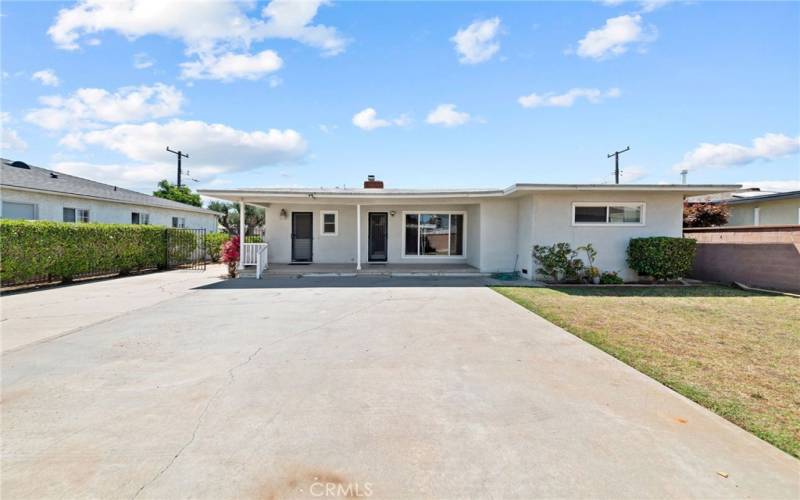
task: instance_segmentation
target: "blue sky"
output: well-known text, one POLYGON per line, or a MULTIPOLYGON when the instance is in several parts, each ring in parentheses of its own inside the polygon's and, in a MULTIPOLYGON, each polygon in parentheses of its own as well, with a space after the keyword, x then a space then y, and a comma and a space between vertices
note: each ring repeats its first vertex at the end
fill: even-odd
POLYGON ((690 169, 689 180, 698 183, 750 182, 767 188, 800 189, 800 3, 651 2, 515 3, 241 2, 174 2, 130 0, 112 3, 97 0, 89 2, 2 2, 2 86, 3 156, 147 192, 164 176, 174 182, 174 159, 163 147, 189 151, 190 186, 224 188, 278 186, 357 186, 368 173, 384 179, 389 187, 503 187, 515 182, 611 182, 613 165, 605 154, 630 145, 622 160, 625 181, 640 183, 680 182, 680 169, 690 169))

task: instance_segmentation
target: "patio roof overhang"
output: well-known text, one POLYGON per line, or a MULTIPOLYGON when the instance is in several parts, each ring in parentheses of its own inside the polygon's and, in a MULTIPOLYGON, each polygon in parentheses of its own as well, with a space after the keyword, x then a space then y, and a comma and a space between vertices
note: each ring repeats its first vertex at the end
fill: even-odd
POLYGON ((202 189, 197 191, 202 195, 229 201, 261 205, 279 202, 290 203, 324 203, 337 202, 347 204, 353 204, 440 203, 474 203, 483 199, 506 197, 515 197, 534 192, 600 191, 607 192, 678 192, 685 196, 692 196, 740 189, 741 185, 703 184, 675 184, 663 185, 629 184, 515 184, 505 189, 372 189, 350 188, 254 188, 232 189, 202 189))

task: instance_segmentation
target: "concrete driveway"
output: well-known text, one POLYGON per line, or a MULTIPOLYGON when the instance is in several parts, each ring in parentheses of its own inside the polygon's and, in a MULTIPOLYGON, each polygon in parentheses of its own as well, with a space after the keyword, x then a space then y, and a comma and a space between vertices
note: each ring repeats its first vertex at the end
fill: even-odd
POLYGON ((174 272, 154 275, 175 292, 159 300, 44 336, 31 332, 33 342, 24 343, 26 323, 14 311, 31 311, 34 304, 53 315, 49 295, 59 295, 58 307, 79 317, 101 301, 121 302, 139 277, 114 280, 97 295, 92 284, 3 297, 3 336, 18 340, 2 357, 2 498, 334 498, 343 496, 381 498, 478 498, 591 497, 622 498, 713 497, 796 498, 800 495, 799 462, 470 279, 337 278, 218 281, 215 276, 199 275, 185 282, 183 291, 173 282, 188 275, 174 272))

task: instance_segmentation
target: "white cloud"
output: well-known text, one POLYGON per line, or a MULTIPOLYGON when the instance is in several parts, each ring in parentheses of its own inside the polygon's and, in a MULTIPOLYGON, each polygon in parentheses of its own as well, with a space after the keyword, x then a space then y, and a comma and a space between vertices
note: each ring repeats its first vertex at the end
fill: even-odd
POLYGON ((96 164, 78 161, 61 161, 53 164, 53 170, 113 185, 134 189, 147 190, 154 190, 158 181, 166 178, 172 181, 175 175, 175 164, 168 162, 149 164, 96 164))
POLYGON ((719 168, 748 164, 759 160, 768 161, 791 155, 800 151, 800 137, 790 137, 783 134, 768 133, 763 136, 754 139, 751 147, 730 143, 722 143, 718 144, 702 143, 695 149, 685 154, 682 161, 672 167, 676 172, 684 169, 693 170, 704 167, 719 168))
POLYGON ((632 165, 622 168, 620 174, 620 183, 633 183, 641 179, 649 173, 641 167, 632 165))
POLYGON ((123 87, 112 93, 104 89, 94 88, 81 88, 68 97, 56 96, 46 96, 38 99, 44 107, 31 111, 25 116, 25 120, 46 129, 57 130, 72 128, 97 128, 103 123, 120 123, 166 117, 180 113, 184 98, 182 93, 173 86, 157 83, 151 86, 123 87))
MULTIPOLYGON (((400 126, 406 126, 410 124, 411 120, 409 116, 405 114, 403 114, 396 118, 391 120, 379 118, 377 116, 377 112, 373 107, 368 107, 355 114, 352 118, 352 123, 363 130, 370 131, 379 128, 389 127, 393 125, 400 126)), ((323 129, 323 132, 327 133, 327 131, 323 129)))
POLYGON ((498 16, 493 18, 474 22, 467 27, 459 30, 451 39, 459 56, 459 61, 463 64, 475 64, 484 62, 489 60, 499 51, 500 45, 496 38, 500 32, 501 19, 498 16))
POLYGON ((639 14, 633 15, 627 14, 613 18, 608 19, 603 27, 590 31, 578 43, 577 54, 582 57, 597 59, 603 59, 625 53, 631 44, 641 44, 655 40, 657 32, 653 26, 643 27, 642 18, 639 14))
MULTIPOLYGON (((643 0, 636 2, 640 7, 640 12, 651 12, 660 8, 674 0, 643 0)), ((607 6, 614 7, 619 6, 626 3, 634 3, 627 0, 601 0, 601 3, 607 6)))
POLYGON ((340 35, 334 27, 311 24, 321 5, 331 5, 329 0, 309 0, 305 1, 287 0, 272 0, 262 11, 262 16, 269 20, 257 30, 258 36, 264 38, 288 38, 321 49, 326 56, 336 55, 344 51, 348 41, 340 35))
POLYGON ((754 187, 766 192, 778 192, 795 191, 800 190, 800 180, 763 180, 761 181, 744 181, 738 182, 745 188, 749 188, 754 187))
POLYGON ((270 88, 276 88, 283 84, 283 79, 278 76, 274 75, 273 75, 267 81, 270 88))
POLYGON ((38 81, 43 85, 56 87, 60 85, 60 81, 55 72, 51 69, 45 69, 34 72, 32 76, 32 80, 38 81))
POLYGON ((130 160, 147 164, 155 164, 165 161, 165 146, 179 147, 190 154, 187 164, 194 174, 207 175, 222 172, 251 170, 258 167, 300 160, 306 154, 307 144, 301 135, 293 130, 242 131, 223 124, 211 124, 200 121, 185 121, 176 119, 163 124, 152 122, 140 124, 123 124, 107 129, 72 133, 62 139, 61 144, 74 149, 80 149, 89 146, 97 146, 123 154, 130 160))
POLYGON ((321 49, 325 55, 334 55, 344 51, 347 42, 334 27, 311 24, 320 6, 330 4, 327 0, 294 1, 290 0, 273 0, 261 12, 261 17, 247 15, 256 3, 230 0, 166 1, 162 0, 80 0, 77 4, 60 10, 48 33, 55 44, 62 49, 73 50, 79 48, 82 37, 106 31, 114 31, 132 40, 147 35, 157 35, 181 40, 186 46, 187 53, 215 54, 248 48, 252 43, 271 38, 288 38, 321 49))
POLYGON ((225 53, 220 55, 201 55, 198 61, 181 63, 182 72, 181 77, 187 79, 206 79, 226 81, 231 81, 237 79, 257 80, 269 73, 276 71, 281 68, 283 62, 276 52, 268 49, 254 55, 244 54, 225 53))
POLYGON ((28 146, 26 142, 20 138, 16 131, 8 127, 8 124, 12 121, 10 113, 5 112, 0 112, 0 151, 10 150, 25 151, 28 146))
POLYGON ((426 120, 428 124, 445 126, 446 127, 453 127, 462 125, 468 123, 471 119, 469 113, 457 111, 455 104, 440 104, 427 115, 426 120))
POLYGON ((521 106, 526 108, 547 107, 571 107, 577 100, 582 98, 593 104, 597 104, 608 98, 616 98, 621 95, 621 91, 617 88, 612 88, 605 92, 595 88, 573 88, 562 94, 556 94, 553 92, 542 94, 533 93, 528 95, 519 97, 518 101, 521 106))
POLYGON ((134 60, 133 64, 136 69, 145 69, 153 66, 155 62, 148 54, 143 52, 139 52, 134 55, 134 60))

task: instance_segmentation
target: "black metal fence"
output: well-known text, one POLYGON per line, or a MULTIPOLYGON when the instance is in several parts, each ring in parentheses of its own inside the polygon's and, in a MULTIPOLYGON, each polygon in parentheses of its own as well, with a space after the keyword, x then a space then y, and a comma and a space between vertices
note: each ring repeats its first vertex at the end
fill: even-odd
POLYGON ((206 229, 201 229, 167 228, 165 236, 166 240, 166 260, 167 268, 171 269, 180 268, 198 270, 206 270, 206 229))

